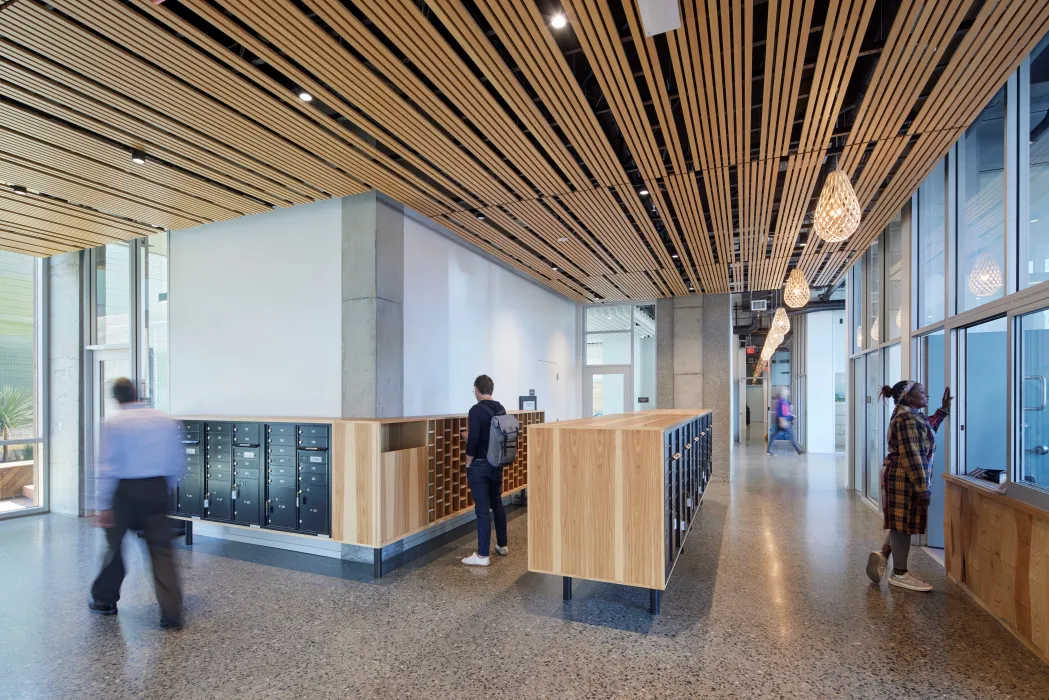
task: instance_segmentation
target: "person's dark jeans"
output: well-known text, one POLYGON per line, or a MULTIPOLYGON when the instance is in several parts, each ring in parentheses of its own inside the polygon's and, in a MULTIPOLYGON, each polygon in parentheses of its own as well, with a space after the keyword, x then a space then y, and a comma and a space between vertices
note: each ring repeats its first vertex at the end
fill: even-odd
POLYGON ((507 547, 507 518, 502 498, 503 468, 490 465, 486 460, 478 458, 467 469, 468 483, 473 497, 476 516, 478 536, 477 554, 484 557, 489 556, 491 531, 491 511, 494 515, 497 543, 501 547, 507 547))
POLYGON ((126 572, 122 554, 122 541, 127 530, 143 530, 151 560, 156 594, 161 610, 162 619, 173 622, 182 620, 182 592, 174 562, 171 543, 171 528, 167 515, 168 489, 166 480, 162 477, 142 479, 124 479, 119 482, 113 498, 113 526, 105 530, 108 548, 101 571, 90 589, 94 602, 105 605, 116 604, 120 596, 120 589, 126 572))

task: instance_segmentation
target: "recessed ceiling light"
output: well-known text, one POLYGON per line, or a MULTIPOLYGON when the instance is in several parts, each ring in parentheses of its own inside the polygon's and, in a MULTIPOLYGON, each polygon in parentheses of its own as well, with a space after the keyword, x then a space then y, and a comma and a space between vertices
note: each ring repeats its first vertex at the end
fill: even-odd
POLYGON ((557 271, 559 271, 559 268, 556 266, 552 266, 552 268, 551 269, 556 272, 557 271))
POLYGON ((137 149, 132 149, 131 154, 131 159, 133 163, 140 164, 144 164, 146 161, 146 155, 144 151, 137 149))
POLYGON ((674 253, 676 254, 671 254, 671 258, 674 259, 679 259, 679 258, 678 254, 674 253))
POLYGON ((23 194, 27 194, 28 192, 27 188, 23 186, 19 185, 13 185, 12 189, 14 193, 23 194))
POLYGON ((299 99, 305 102, 311 102, 313 99, 312 95, 305 91, 301 91, 298 95, 299 99))
POLYGON ((807 243, 800 243, 799 246, 803 248, 807 246, 807 243))
POLYGON ((647 196, 650 194, 648 190, 647 189, 643 189, 638 193, 642 196, 647 196))
POLYGON ((1032 219, 1031 221, 1030 219, 1030 223, 1036 223, 1040 220, 1036 219, 1032 219))
POLYGON ((484 215, 483 214, 479 214, 478 213, 477 218, 480 221, 484 221, 485 219, 484 215))
POLYGON ((567 19, 563 13, 558 14, 553 16, 551 20, 551 26, 556 29, 563 29, 567 24, 567 19))
POLYGON ((560 243, 564 243, 569 241, 569 237, 558 237, 557 240, 560 243))

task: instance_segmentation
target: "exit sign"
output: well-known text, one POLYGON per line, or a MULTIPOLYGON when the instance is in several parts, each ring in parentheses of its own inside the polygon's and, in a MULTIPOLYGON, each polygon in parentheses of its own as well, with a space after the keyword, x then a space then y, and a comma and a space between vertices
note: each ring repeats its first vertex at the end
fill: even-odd
POLYGON ((756 354, 757 350, 757 346, 748 346, 750 345, 746 346, 746 354, 748 355, 752 355, 756 354))

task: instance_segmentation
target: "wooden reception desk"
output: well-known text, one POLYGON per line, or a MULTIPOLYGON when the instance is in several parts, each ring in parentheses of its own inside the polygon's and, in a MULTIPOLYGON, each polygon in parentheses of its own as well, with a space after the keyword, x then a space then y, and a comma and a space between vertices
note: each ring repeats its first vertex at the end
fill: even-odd
POLYGON ((571 578, 576 578, 649 588, 652 613, 659 613, 659 602, 703 498, 711 475, 712 417, 709 410, 658 410, 538 425, 530 427, 529 469, 528 561, 529 571, 564 576, 564 598, 571 599, 571 578))
MULTIPOLYGON (((466 415, 374 419, 348 419, 241 416, 190 416, 178 418, 181 438, 186 444, 189 470, 184 489, 197 488, 199 479, 211 503, 194 503, 192 515, 182 515, 179 489, 174 495, 173 517, 221 523, 226 526, 278 530, 290 536, 319 537, 341 543, 373 548, 377 575, 382 575, 382 548, 442 523, 473 509, 465 471, 465 441, 459 434, 467 425, 466 415), (301 522, 303 504, 294 496, 294 507, 300 511, 278 521, 272 494, 280 487, 298 495, 304 492, 307 465, 323 462, 327 478, 317 491, 325 494, 328 519, 307 529, 312 532, 297 532, 292 524, 301 522), (238 470, 246 466, 251 478, 264 480, 261 497, 266 505, 254 523, 238 522, 236 505, 238 470), (212 485, 216 472, 224 474, 232 470, 232 478, 223 475, 224 498, 233 493, 234 507, 216 511, 218 487, 212 485), (247 431, 256 447, 245 448, 237 442, 236 430, 247 431), (320 437, 310 438, 321 447, 304 444, 298 434, 305 429, 320 437), (215 445, 224 431, 232 434, 232 449, 215 445), (290 448, 279 442, 287 440, 278 430, 292 436, 290 448), (243 459, 253 448, 250 465, 243 459)), ((522 435, 516 461, 504 469, 504 495, 518 492, 528 485, 528 453, 531 428, 545 419, 543 411, 511 411, 522 423, 522 435)))
POLYGON ((944 474, 946 482, 945 537, 945 563, 948 576, 968 591, 973 598, 1045 661, 1049 663, 1049 512, 997 492, 995 484, 944 474))

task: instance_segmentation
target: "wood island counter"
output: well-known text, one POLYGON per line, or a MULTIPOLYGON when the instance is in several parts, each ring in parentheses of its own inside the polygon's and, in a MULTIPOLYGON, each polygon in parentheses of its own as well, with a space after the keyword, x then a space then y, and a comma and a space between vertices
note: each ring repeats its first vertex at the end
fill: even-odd
POLYGON ((659 602, 703 498, 711 473, 713 432, 710 410, 658 410, 536 425, 530 428, 529 464, 528 570, 564 577, 564 598, 571 599, 571 578, 576 578, 648 588, 652 613, 659 613, 659 602))

